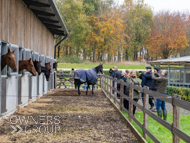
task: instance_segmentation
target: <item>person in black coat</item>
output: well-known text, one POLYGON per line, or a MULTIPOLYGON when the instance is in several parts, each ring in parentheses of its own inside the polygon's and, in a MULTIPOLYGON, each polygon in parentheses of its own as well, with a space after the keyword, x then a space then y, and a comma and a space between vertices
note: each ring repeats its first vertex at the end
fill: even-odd
MULTIPOLYGON (((146 73, 139 73, 139 78, 143 79, 142 80, 141 86, 144 87, 145 86, 149 87, 150 90, 153 90, 151 89, 152 87, 152 78, 151 73, 152 75, 152 71, 151 68, 152 70, 151 66, 147 66, 146 69, 146 73)), ((151 107, 149 108, 152 110, 154 106, 153 99, 153 97, 151 96, 149 96, 149 103, 151 107)), ((143 99, 144 95, 142 93, 142 99, 144 104, 144 97, 143 99)))
MULTIPOLYGON (((156 91, 158 83, 158 81, 154 80, 152 80, 152 84, 151 85, 150 90, 156 91)), ((155 72, 154 76, 156 77, 159 77, 158 70, 159 72, 159 68, 157 67, 154 68, 154 74, 155 72)), ((156 112, 156 108, 155 108, 151 110, 154 112, 156 112)), ((155 102, 157 101, 155 100, 154 100, 155 102)))
MULTIPOLYGON (((117 82, 118 80, 118 83, 121 78, 121 72, 119 72, 117 67, 115 66, 114 65, 114 70, 110 69, 109 73, 110 73, 113 78, 117 78, 117 82)), ((117 90, 120 90, 120 84, 117 84, 117 90)), ((117 94, 117 97, 120 98, 120 96, 121 95, 117 94)), ((113 82, 113 88, 114 86, 114 80, 113 82)), ((114 91, 111 92, 114 94, 114 91)))
MULTIPOLYGON (((129 73, 128 69, 127 71, 126 69, 125 71, 121 78, 124 82, 126 82, 128 77, 127 77, 129 73)), ((128 111, 129 107, 129 101, 124 98, 123 102, 124 104, 124 106, 128 111)), ((129 90, 125 85, 124 87, 124 94, 127 96, 129 96, 129 90)))

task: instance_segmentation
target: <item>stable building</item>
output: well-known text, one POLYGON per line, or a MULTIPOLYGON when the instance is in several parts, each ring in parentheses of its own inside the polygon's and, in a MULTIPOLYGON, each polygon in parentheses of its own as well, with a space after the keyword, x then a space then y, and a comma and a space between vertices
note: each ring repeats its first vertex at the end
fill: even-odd
POLYGON ((18 107, 27 105, 29 101, 33 102, 39 97, 40 97, 47 93, 47 91, 54 90, 56 81, 55 73, 56 74, 55 69, 50 72, 48 80, 44 73, 34 76, 29 72, 25 70, 19 71, 19 60, 25 60, 32 59, 32 61, 41 61, 41 66, 45 66, 45 63, 50 63, 51 68, 53 69, 53 65, 56 61, 54 54, 56 50, 56 46, 66 39, 68 35, 67 29, 53 0, 0 0, 0 55, 0 66, 1 64, 2 56, 9 52, 8 48, 12 53, 14 50, 15 62, 18 69, 13 71, 8 65, 1 71, 0 78, 0 117, 6 114, 13 113, 18 107), (55 37, 60 37, 61 35, 61 40, 55 46, 55 37))

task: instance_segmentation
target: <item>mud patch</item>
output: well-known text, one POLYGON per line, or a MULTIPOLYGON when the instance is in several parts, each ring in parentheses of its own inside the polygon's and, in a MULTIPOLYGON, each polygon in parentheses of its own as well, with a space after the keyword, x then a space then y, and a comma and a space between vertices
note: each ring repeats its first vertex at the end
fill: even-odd
POLYGON ((90 143, 98 143, 107 142, 124 143, 128 142, 130 143, 134 143, 138 142, 134 136, 131 132, 125 125, 120 118, 116 110, 112 107, 110 103, 100 90, 96 90, 94 95, 85 96, 85 90, 81 92, 83 96, 78 96, 76 90, 68 89, 60 89, 51 94, 45 95, 36 101, 23 108, 18 114, 18 112, 12 115, 8 118, 2 120, 0 128, 0 137, 1 141, 6 142, 20 142, 24 143, 31 142, 48 142, 75 143, 79 142, 90 143), (14 134, 11 125, 12 125, 18 129, 14 134), (19 133, 17 133, 19 129, 16 125, 19 125, 23 130, 19 133), (24 117, 30 120, 26 123, 23 119, 23 116, 24 117), (41 126, 41 132, 38 131, 41 126), (18 120, 18 117, 22 119, 23 120, 18 120))

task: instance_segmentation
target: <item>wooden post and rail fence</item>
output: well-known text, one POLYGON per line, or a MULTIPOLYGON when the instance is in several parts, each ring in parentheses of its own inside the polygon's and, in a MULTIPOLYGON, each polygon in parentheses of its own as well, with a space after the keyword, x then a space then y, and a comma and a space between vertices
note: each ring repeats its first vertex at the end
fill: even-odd
MULTIPOLYGON (((119 110, 121 114, 124 114, 120 111, 124 111, 128 114, 129 118, 129 119, 125 118, 129 124, 131 124, 133 120, 142 130, 144 139, 148 139, 148 136, 153 141, 156 143, 160 143, 160 142, 148 129, 148 123, 149 117, 153 118, 155 121, 159 123, 167 129, 173 134, 173 143, 179 143, 181 138, 182 139, 186 142, 190 142, 190 136, 186 134, 180 130, 180 108, 190 111, 190 102, 180 100, 180 96, 176 95, 170 96, 164 95, 160 93, 153 91, 152 91, 145 87, 141 87, 130 84, 127 83, 122 80, 118 81, 118 80, 106 75, 98 75, 98 82, 96 86, 95 85, 96 88, 101 87, 101 88, 107 97, 114 105, 119 110), (155 98, 157 98, 171 104, 173 107, 173 123, 171 124, 161 118, 153 113, 148 108, 149 102, 148 104, 149 95, 155 98), (144 94, 144 103, 145 104, 141 105, 133 100, 133 94, 134 90, 137 90, 144 94), (140 123, 133 115, 133 105, 134 105, 141 110, 142 110, 144 116, 143 117, 143 124, 140 123), (125 99, 129 101, 129 110, 128 110, 124 107, 123 102, 124 98, 125 99), (129 96, 124 95, 124 86, 130 87, 129 88, 129 96), (118 101, 117 97, 117 93, 120 94, 120 101, 118 101), (117 89, 117 84, 120 84, 120 91, 118 90, 117 89), (113 83, 114 81, 114 85, 113 87, 113 83)), ((68 79, 68 78, 73 79, 73 77, 71 78, 70 74, 64 74, 67 81, 72 81, 68 79)), ((74 87, 72 82, 71 83, 71 87, 74 87)), ((62 74, 56 74, 59 76, 62 74)))

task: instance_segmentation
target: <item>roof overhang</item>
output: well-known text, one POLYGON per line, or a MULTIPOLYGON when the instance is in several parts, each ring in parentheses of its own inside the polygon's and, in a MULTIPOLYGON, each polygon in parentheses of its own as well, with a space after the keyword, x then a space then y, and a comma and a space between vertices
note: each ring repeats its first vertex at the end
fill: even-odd
POLYGON ((66 36, 68 35, 68 31, 64 22, 60 14, 54 1, 55 0, 22 0, 27 6, 37 17, 47 28, 53 35, 66 36))
POLYGON ((184 56, 186 57, 182 57, 176 58, 166 59, 154 61, 149 61, 149 64, 153 65, 157 65, 155 64, 160 65, 190 65, 190 56, 184 56))

